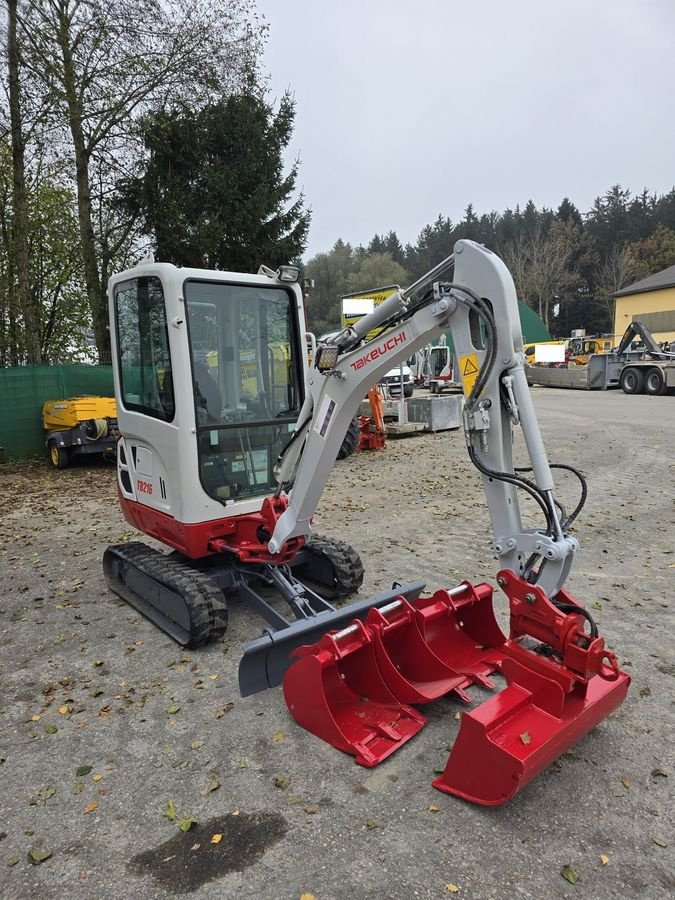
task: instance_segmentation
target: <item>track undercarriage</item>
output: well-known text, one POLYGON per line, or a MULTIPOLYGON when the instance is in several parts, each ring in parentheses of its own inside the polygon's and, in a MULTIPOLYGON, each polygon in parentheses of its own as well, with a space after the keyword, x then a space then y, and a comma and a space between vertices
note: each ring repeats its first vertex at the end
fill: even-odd
POLYGON ((344 599, 360 589, 364 573, 359 555, 348 543, 315 535, 295 556, 291 564, 242 563, 231 553, 216 554, 199 560, 193 560, 177 552, 166 554, 140 542, 108 546, 103 559, 104 574, 110 589, 184 647, 195 648, 223 636, 228 624, 227 595, 234 592, 268 622, 262 636, 244 645, 239 677, 242 695, 247 695, 280 684, 295 647, 316 641, 328 630, 338 629, 355 618, 364 618, 373 606, 383 606, 401 594, 410 599, 418 597, 424 586, 420 581, 410 585, 397 585, 391 590, 339 610, 328 601, 344 599), (285 600, 293 615, 289 619, 264 595, 271 591, 285 600))

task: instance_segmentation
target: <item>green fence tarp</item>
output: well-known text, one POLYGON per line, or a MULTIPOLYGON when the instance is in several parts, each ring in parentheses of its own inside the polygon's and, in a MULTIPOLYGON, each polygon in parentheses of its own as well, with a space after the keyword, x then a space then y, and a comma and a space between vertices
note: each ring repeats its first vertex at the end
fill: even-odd
POLYGON ((12 368, 0 368, 0 448, 4 448, 4 457, 9 458, 29 457, 45 452, 44 434, 42 428, 42 407, 44 402, 86 395, 114 397, 112 366, 72 365, 54 366, 23 366, 12 368))

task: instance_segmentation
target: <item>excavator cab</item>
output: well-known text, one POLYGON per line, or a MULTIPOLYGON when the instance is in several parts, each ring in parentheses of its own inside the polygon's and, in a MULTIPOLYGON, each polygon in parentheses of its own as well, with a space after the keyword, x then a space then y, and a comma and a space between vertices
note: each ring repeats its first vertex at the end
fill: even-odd
MULTIPOLYGON (((297 285, 264 275, 243 276, 176 268, 167 264, 153 264, 112 278, 110 289, 111 323, 117 364, 115 368, 122 439, 118 456, 119 486, 125 511, 138 525, 137 503, 189 525, 230 517, 245 503, 249 513, 276 489, 272 467, 295 426, 304 397, 306 359, 301 328, 302 298, 297 285)), ((192 557, 197 554, 186 546, 175 546, 192 557)))

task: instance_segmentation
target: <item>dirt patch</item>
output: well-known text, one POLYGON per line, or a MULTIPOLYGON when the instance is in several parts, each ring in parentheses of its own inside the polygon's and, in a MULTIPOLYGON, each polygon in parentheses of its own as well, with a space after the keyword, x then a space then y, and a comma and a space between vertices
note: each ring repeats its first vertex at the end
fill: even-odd
POLYGON ((130 872, 137 874, 150 874, 163 889, 177 894, 190 893, 202 885, 234 872, 240 872, 260 861, 268 850, 282 838, 287 829, 286 821, 281 815, 273 813, 258 813, 250 814, 237 812, 224 818, 214 818, 196 825, 187 832, 180 832, 154 849, 148 850, 134 857, 129 864, 130 872))

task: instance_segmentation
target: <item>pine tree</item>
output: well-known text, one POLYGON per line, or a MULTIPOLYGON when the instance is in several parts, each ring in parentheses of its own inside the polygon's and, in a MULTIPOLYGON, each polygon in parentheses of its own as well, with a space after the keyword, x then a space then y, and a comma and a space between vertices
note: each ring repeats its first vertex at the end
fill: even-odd
POLYGON ((143 176, 120 185, 126 207, 141 217, 146 233, 154 239, 158 259, 181 265, 237 271, 254 271, 263 263, 271 267, 288 262, 303 252, 311 214, 304 208, 303 194, 293 198, 299 162, 284 175, 283 153, 291 138, 295 113, 294 102, 288 93, 282 98, 277 111, 253 93, 238 94, 194 112, 190 110, 156 112, 144 120, 143 134, 149 156, 143 176))

